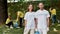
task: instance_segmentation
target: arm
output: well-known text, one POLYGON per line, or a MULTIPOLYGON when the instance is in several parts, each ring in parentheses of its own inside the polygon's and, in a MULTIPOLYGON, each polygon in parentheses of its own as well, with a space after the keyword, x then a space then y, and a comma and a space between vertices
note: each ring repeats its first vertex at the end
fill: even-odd
POLYGON ((48 16, 47 21, 47 25, 49 28, 49 24, 50 20, 48 16))
POLYGON ((51 8, 49 10, 51 13, 51 8))
POLYGON ((24 26, 26 26, 27 22, 27 20, 24 21, 24 26))
POLYGON ((49 26, 50 22, 49 24, 50 20, 50 15, 48 11, 47 14, 47 27, 49 27, 49 26))
POLYGON ((24 26, 26 26, 27 22, 27 12, 24 17, 24 26))
POLYGON ((37 16, 37 12, 35 12, 34 16, 35 14, 35 20, 34 18, 35 22, 35 27, 37 30, 37 25, 38 21, 37 16))
POLYGON ((37 18, 33 19, 35 20, 35 28, 37 28, 37 18))

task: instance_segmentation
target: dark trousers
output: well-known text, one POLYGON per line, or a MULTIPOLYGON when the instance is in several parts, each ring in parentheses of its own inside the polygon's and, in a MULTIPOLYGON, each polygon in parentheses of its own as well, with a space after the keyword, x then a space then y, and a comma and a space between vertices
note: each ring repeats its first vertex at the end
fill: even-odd
POLYGON ((12 21, 7 24, 6 24, 10 29, 11 24, 13 27, 13 22, 12 21))
POLYGON ((20 23, 19 26, 22 27, 22 22, 23 18, 21 18, 19 19, 20 23))
POLYGON ((52 15, 52 22, 55 23, 56 21, 56 15, 52 15))

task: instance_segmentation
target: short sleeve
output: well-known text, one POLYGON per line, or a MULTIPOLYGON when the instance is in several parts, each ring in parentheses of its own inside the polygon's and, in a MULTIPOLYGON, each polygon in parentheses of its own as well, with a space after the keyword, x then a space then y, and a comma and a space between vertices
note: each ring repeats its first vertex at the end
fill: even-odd
POLYGON ((27 18, 27 12, 24 17, 24 20, 28 19, 27 18))
POLYGON ((7 18, 6 23, 7 25, 11 20, 9 18, 7 18))
POLYGON ((47 18, 51 16, 50 15, 48 11, 47 12, 47 18))

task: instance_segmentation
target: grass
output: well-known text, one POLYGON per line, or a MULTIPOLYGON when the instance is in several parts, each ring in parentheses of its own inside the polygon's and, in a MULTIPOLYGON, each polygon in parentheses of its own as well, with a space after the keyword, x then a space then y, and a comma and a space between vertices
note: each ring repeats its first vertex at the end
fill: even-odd
MULTIPOLYGON (((15 28, 8 30, 6 29, 10 29, 5 27, 6 26, 0 26, 0 34, 23 34, 23 32, 24 28, 18 28, 20 29, 15 28)), ((50 27, 50 32, 49 30, 48 34, 60 34, 60 26, 57 26, 57 24, 55 25, 50 27), (53 28, 56 28, 58 31, 57 32, 53 31, 53 28)))

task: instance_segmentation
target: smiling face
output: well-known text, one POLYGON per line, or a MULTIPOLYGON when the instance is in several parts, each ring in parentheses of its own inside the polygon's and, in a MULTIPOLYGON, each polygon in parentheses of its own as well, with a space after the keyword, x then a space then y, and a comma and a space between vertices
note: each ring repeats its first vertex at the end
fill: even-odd
POLYGON ((44 9, 44 4, 43 3, 39 3, 38 7, 41 9, 44 9))

